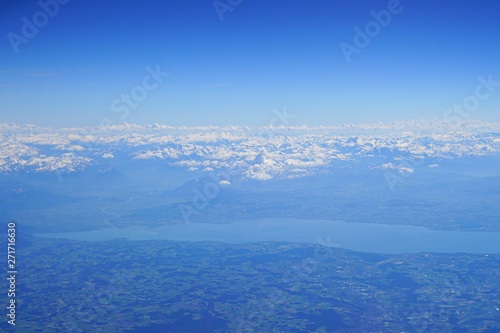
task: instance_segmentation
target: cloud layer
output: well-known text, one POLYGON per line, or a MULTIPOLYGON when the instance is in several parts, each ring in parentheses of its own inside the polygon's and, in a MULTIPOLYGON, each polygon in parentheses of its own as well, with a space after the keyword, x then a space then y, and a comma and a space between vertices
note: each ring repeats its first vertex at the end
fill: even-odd
POLYGON ((401 172, 413 172, 410 167, 401 166, 400 160, 429 160, 429 166, 436 167, 435 160, 500 154, 500 124, 471 121, 455 124, 435 120, 430 122, 422 121, 394 122, 390 124, 346 124, 334 127, 283 126, 251 128, 244 126, 214 127, 174 127, 158 124, 146 126, 126 124, 101 127, 67 128, 58 130, 30 125, 19 126, 11 123, 0 123, 0 173, 25 172, 57 172, 61 173, 80 172, 92 165, 106 168, 110 160, 120 158, 121 163, 133 163, 137 161, 153 161, 194 171, 199 170, 208 171, 220 169, 231 170, 243 178, 265 180, 279 177, 292 178, 326 171, 332 167, 362 164, 370 168, 397 169, 401 172))

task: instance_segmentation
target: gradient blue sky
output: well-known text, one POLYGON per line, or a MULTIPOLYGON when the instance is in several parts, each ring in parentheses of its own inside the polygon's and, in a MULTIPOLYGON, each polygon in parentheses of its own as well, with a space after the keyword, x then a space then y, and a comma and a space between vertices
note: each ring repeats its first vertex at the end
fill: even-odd
MULTIPOLYGON (((287 107, 288 112, 295 115, 294 124, 331 125, 347 122, 387 122, 396 120, 441 118, 447 109, 474 93, 480 75, 500 78, 500 0, 469 1, 401 0, 402 12, 393 16, 391 22, 358 54, 353 55, 351 63, 347 63, 339 47, 340 42, 353 43, 355 25, 363 28, 372 18, 369 11, 386 9, 389 1, 321 0, 244 0, 221 21, 211 1, 177 0, 130 1, 74 0, 60 7, 59 12, 15 53, 6 35, 11 32, 21 35, 23 15, 30 20, 40 8, 36 1, 3 0, 0 4, 0 73, 1 121, 58 127, 96 125, 104 118, 121 124, 120 114, 112 112, 111 103, 143 81, 147 66, 159 67, 170 75, 132 111, 124 121, 137 124, 160 123, 175 125, 226 125, 230 124, 267 125, 273 116, 272 109, 287 107)), ((491 97, 483 101, 470 118, 489 121, 500 121, 500 86, 491 97)))

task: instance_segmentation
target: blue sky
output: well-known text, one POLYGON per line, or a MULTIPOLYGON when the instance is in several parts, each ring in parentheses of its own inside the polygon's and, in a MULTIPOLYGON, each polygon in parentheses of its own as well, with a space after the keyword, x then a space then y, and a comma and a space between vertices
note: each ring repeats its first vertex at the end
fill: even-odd
MULTIPOLYGON (((233 10, 224 12, 222 21, 211 1, 177 0, 140 2, 73 0, 59 6, 58 12, 40 25, 36 34, 13 47, 11 32, 23 38, 23 16, 31 23, 41 9, 37 1, 4 0, 0 5, 0 73, 1 121, 36 124, 56 127, 97 125, 104 119, 112 123, 161 123, 173 125, 266 125, 274 115, 271 110, 284 107, 295 116, 293 124, 332 125, 347 122, 388 122, 394 120, 442 118, 447 109, 475 93, 479 76, 500 78, 500 0, 460 1, 401 0, 396 14, 391 14, 391 21, 370 38, 370 43, 347 61, 339 45, 344 42, 354 46, 355 26, 364 31, 366 24, 375 19, 369 12, 389 9, 391 1, 317 0, 236 1, 219 0, 233 10), (119 99, 124 95, 140 91, 149 67, 170 73, 132 107, 119 99)), ((500 86, 469 115, 472 120, 500 121, 500 86)), ((151 86, 156 85, 152 79, 146 81, 151 86)))

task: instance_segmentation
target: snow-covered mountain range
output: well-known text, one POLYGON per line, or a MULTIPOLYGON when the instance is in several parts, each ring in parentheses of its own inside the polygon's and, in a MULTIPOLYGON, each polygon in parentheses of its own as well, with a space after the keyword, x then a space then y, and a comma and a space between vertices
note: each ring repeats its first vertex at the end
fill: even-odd
POLYGON ((93 165, 106 171, 110 161, 119 159, 121 163, 132 163, 140 161, 153 161, 194 171, 229 170, 236 171, 240 177, 264 180, 283 177, 290 178, 319 173, 338 166, 361 165, 371 168, 396 169, 400 172, 413 172, 411 166, 401 164, 401 160, 422 160, 429 167, 436 167, 441 159, 448 159, 487 155, 498 155, 500 151, 500 123, 485 123, 471 120, 460 123, 451 123, 438 120, 367 124, 346 124, 332 127, 284 126, 275 127, 267 126, 253 128, 242 126, 175 127, 159 124, 144 126, 129 124, 95 127, 52 129, 31 125, 18 125, 10 123, 0 123, 0 173, 29 172, 46 172, 69 173, 80 172, 93 165))

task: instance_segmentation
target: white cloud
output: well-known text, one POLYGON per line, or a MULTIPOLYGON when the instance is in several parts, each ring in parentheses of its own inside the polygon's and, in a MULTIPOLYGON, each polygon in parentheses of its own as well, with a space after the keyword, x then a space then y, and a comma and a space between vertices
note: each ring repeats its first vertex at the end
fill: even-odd
POLYGON ((244 177, 263 180, 279 177, 296 177, 313 174, 342 163, 352 163, 365 159, 378 160, 376 164, 370 162, 371 168, 394 169, 404 173, 414 171, 399 162, 407 159, 452 158, 500 154, 500 122, 495 124, 468 121, 454 127, 444 121, 434 120, 429 122, 423 121, 394 122, 390 124, 347 124, 330 127, 323 126, 313 127, 304 126, 271 128, 267 126, 253 128, 238 126, 219 127, 215 126, 179 127, 158 124, 145 126, 127 124, 89 128, 69 128, 57 130, 30 125, 19 126, 11 123, 0 123, 0 174, 17 171, 76 172, 94 164, 106 164, 106 159, 114 158, 117 152, 134 160, 160 160, 169 165, 182 167, 192 171, 197 170, 210 171, 220 169, 234 170, 244 177))

